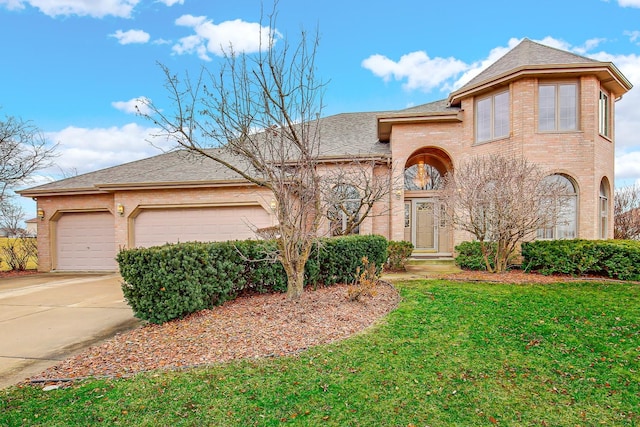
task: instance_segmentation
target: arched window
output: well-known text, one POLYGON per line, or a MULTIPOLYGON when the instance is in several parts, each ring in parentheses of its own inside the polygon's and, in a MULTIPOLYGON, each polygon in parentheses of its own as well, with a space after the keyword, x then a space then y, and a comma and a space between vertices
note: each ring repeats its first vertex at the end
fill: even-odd
POLYGON ((537 235, 538 239, 572 239, 577 237, 577 194, 576 189, 572 181, 564 175, 555 174, 544 178, 551 183, 555 183, 560 190, 557 195, 550 196, 548 203, 552 204, 551 208, 559 212, 556 223, 550 227, 539 229, 537 235))
POLYGON ((330 227, 331 235, 334 236, 349 234, 359 234, 359 225, 357 225, 359 218, 359 214, 361 203, 361 198, 359 192, 354 186, 341 184, 334 187, 332 193, 332 198, 328 212, 328 218, 330 222, 330 227))
POLYGON ((608 181, 605 177, 601 181, 599 195, 599 215, 600 219, 599 224, 599 230, 600 238, 605 239, 608 237, 609 215, 609 188, 608 181))
POLYGON ((405 190, 411 191, 428 190, 435 190, 439 188, 441 183, 441 176, 437 169, 421 160, 420 159, 417 163, 407 167, 404 173, 405 190))

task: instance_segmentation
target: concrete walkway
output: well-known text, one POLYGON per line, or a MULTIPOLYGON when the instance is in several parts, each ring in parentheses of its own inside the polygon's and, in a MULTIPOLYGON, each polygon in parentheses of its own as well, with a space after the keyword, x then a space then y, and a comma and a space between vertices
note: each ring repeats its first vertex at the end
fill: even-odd
POLYGON ((50 273, 0 279, 0 388, 15 384, 31 376, 35 375, 91 345, 114 335, 118 332, 136 327, 139 323, 126 303, 120 288, 121 278, 116 274, 68 274, 50 273))

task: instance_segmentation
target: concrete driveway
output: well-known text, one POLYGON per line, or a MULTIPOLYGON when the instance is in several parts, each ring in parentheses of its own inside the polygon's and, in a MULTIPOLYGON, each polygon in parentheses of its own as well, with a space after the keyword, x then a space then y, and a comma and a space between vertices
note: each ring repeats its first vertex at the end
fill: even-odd
POLYGON ((140 322, 133 317, 132 309, 126 304, 120 287, 121 279, 118 274, 70 274, 49 273, 0 279, 0 389, 9 386, 37 374, 89 346, 114 335, 118 332, 136 327, 140 322))

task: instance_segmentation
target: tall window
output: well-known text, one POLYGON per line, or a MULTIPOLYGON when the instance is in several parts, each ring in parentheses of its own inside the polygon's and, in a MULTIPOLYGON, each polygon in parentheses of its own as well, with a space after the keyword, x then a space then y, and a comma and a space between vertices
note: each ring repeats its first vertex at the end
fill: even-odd
POLYGON ((539 131, 570 131, 578 129, 578 86, 574 83, 565 83, 561 84, 541 84, 539 87, 538 102, 539 100, 539 116, 538 127, 539 131))
POLYGON ((537 238, 542 239, 572 239, 577 237, 577 193, 574 184, 565 176, 556 174, 546 177, 547 180, 555 181, 563 190, 560 195, 552 197, 549 203, 553 204, 552 209, 560 211, 556 224, 550 227, 539 229, 537 233, 537 238))
POLYGON ((600 90, 599 101, 599 133, 604 136, 610 137, 610 107, 609 98, 607 94, 600 90))
POLYGON ((601 182, 600 186, 599 201, 600 223, 599 221, 600 238, 605 239, 608 237, 609 213, 609 186, 605 177, 601 182))
POLYGON ((337 185, 333 190, 333 196, 332 204, 328 211, 328 216, 330 223, 331 234, 334 236, 349 234, 359 234, 359 225, 356 225, 359 220, 359 208, 361 204, 361 200, 359 192, 354 186, 348 185, 337 185))
POLYGON ((476 104, 476 142, 483 142, 505 137, 509 136, 510 130, 510 110, 509 106, 510 100, 509 92, 505 91, 485 98, 479 99, 476 104))

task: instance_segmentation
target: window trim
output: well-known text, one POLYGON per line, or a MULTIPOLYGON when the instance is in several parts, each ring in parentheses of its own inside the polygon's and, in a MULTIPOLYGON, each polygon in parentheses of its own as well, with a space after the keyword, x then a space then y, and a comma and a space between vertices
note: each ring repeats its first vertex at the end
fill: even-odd
POLYGON ((510 88, 506 88, 505 90, 501 90, 482 97, 475 98, 474 107, 474 139, 476 144, 482 144, 502 139, 509 138, 511 135, 511 124, 512 120, 511 113, 511 101, 512 103, 510 88), (496 97, 507 94, 507 110, 506 114, 507 120, 507 126, 506 133, 496 136, 496 97), (482 101, 490 100, 489 123, 489 137, 484 139, 480 139, 479 134, 479 118, 478 114, 479 110, 478 105, 482 102, 482 101))
POLYGON ((536 119, 537 132, 542 133, 572 133, 581 131, 580 121, 580 104, 581 94, 579 81, 544 81, 538 82, 537 91, 537 121, 536 119), (560 129, 561 116, 560 93, 559 87, 563 86, 567 86, 570 85, 575 86, 575 102, 575 127, 571 129, 560 129), (551 86, 554 87, 554 129, 541 129, 541 98, 540 93, 541 87, 551 86))

